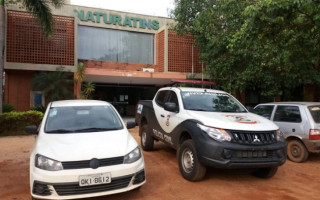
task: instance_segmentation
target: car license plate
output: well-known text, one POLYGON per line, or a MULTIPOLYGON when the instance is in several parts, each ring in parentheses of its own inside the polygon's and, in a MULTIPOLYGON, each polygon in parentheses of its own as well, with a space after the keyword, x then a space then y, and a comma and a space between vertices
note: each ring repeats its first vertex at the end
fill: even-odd
POLYGON ((109 173, 101 173, 103 174, 98 174, 88 175, 80 176, 79 179, 79 186, 86 186, 102 184, 110 183, 111 181, 111 174, 109 173))

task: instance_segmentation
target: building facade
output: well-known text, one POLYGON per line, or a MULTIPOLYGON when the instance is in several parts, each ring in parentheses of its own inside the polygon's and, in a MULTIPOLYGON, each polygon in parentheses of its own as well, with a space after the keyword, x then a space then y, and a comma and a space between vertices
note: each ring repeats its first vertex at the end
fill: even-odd
POLYGON ((6 7, 6 25, 5 74, 5 87, 4 102, 12 104, 19 111, 28 110, 40 104, 45 106, 44 98, 40 91, 34 91, 31 82, 36 74, 43 71, 54 71, 61 66, 74 73, 77 65, 81 61, 86 67, 84 82, 94 82, 96 87, 93 98, 112 102, 122 115, 133 115, 137 101, 141 99, 151 99, 158 88, 170 83, 172 79, 185 79, 189 76, 203 78, 203 64, 199 60, 199 50, 193 44, 193 37, 189 35, 183 36, 177 35, 171 28, 174 23, 173 19, 151 16, 70 5, 66 5, 60 9, 53 9, 55 23, 53 36, 48 39, 43 36, 41 27, 36 22, 35 18, 17 6, 6 7))

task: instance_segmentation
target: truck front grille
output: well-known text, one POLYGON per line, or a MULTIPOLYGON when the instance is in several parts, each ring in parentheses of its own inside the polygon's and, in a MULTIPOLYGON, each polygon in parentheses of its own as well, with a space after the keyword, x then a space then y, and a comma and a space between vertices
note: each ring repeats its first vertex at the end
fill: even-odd
POLYGON ((233 130, 229 130, 230 135, 231 133, 232 138, 231 142, 242 144, 258 145, 265 144, 277 143, 277 138, 276 131, 245 131, 233 130))

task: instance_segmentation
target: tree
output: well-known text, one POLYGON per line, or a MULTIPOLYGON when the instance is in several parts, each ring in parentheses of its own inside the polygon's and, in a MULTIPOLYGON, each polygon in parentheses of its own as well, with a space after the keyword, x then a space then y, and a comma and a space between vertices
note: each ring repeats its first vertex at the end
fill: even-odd
MULTIPOLYGON (((46 37, 50 37, 52 35, 53 29, 54 24, 52 23, 53 21, 53 17, 51 12, 50 5, 52 5, 56 8, 60 8, 64 3, 64 0, 8 0, 6 3, 21 3, 25 7, 27 11, 34 15, 37 20, 38 23, 43 27, 44 33, 46 37)), ((3 96, 3 75, 4 63, 5 31, 5 0, 0 0, 0 112, 2 112, 3 96)))
POLYGON ((77 99, 82 98, 81 95, 81 88, 82 84, 85 74, 85 70, 86 66, 81 62, 79 62, 76 69, 75 75, 74 79, 75 77, 76 93, 76 97, 77 99))
POLYGON ((73 89, 73 84, 74 82, 73 78, 73 74, 74 73, 65 71, 63 67, 59 67, 53 72, 40 72, 34 76, 34 78, 32 81, 32 85, 35 90, 37 90, 42 91, 45 98, 45 100, 46 104, 52 101, 54 101, 64 99, 72 99, 74 98, 73 89))
POLYGON ((81 92, 81 98, 84 99, 89 99, 93 96, 91 96, 92 94, 95 90, 95 84, 92 83, 92 82, 88 82, 83 85, 83 90, 81 92))
POLYGON ((305 84, 319 84, 319 18, 319 1, 315 0, 262 0, 258 1, 254 0, 176 0, 176 6, 173 14, 178 23, 175 29, 180 33, 190 33, 194 35, 196 44, 200 47, 201 58, 207 65, 207 71, 218 85, 227 91, 252 89, 259 92, 264 96, 274 97, 280 95, 290 96, 295 87, 305 84))

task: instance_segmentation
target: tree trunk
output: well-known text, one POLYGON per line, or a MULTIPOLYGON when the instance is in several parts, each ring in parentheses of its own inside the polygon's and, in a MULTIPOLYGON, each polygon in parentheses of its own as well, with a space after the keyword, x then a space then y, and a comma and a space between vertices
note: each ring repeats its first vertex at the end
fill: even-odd
POLYGON ((4 56, 5 38, 5 13, 4 0, 0 0, 0 113, 2 113, 3 105, 3 81, 4 61, 4 56))

